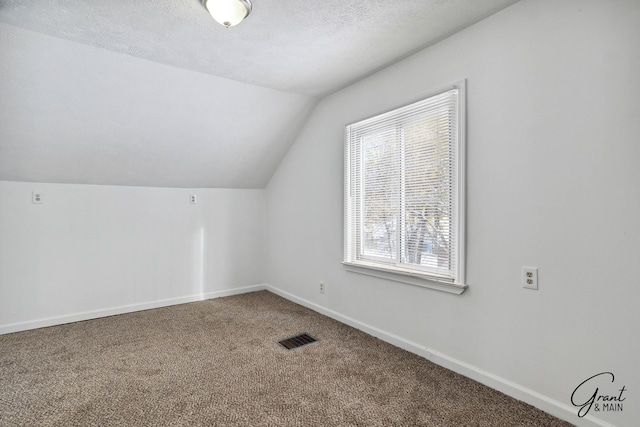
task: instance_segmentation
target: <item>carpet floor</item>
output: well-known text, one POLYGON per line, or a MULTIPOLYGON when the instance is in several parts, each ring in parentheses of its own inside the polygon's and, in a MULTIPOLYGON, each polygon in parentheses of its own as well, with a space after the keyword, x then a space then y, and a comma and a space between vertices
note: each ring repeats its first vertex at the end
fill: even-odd
POLYGON ((571 425, 526 404, 412 354, 266 291, 162 308, 4 335, 0 336, 0 426, 430 426, 567 426, 571 425), (283 349, 277 341, 306 331, 319 341, 291 350, 283 349))

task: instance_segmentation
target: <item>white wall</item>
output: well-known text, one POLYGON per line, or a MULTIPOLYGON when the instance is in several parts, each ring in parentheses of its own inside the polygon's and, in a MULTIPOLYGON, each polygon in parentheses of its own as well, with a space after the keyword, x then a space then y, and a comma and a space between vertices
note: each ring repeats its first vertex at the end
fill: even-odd
POLYGON ((637 304, 640 299, 640 279, 633 268, 640 258, 640 167, 640 101, 640 3, 634 0, 524 0, 496 15, 397 64, 322 100, 267 187, 267 282, 284 294, 474 377, 576 423, 625 426, 640 426, 640 370, 636 364, 640 350, 637 304), (347 272, 341 266, 343 241, 343 135, 344 125, 399 105, 437 87, 467 78, 468 116, 467 277, 468 291, 458 296, 347 272), (579 382, 605 370, 615 372, 615 383, 602 384, 599 392, 617 395, 623 384, 628 390, 622 412, 590 412, 586 419, 578 419, 569 397, 579 382), (520 285, 521 266, 539 267, 539 291, 525 290, 520 285), (326 293, 320 295, 317 281, 326 280, 326 293))
POLYGON ((0 333, 13 331, 153 307, 237 293, 265 282, 264 246, 265 190, 185 189, 30 183, 0 181, 0 333), (32 190, 44 194, 44 204, 32 204, 32 190), (197 194, 197 205, 190 204, 190 194, 197 194))

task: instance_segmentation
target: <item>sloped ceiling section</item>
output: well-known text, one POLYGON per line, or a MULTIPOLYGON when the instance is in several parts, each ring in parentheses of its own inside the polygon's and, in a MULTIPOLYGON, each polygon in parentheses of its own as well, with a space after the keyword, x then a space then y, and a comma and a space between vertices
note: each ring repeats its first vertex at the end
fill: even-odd
POLYGON ((405 2, 394 0, 334 0, 312 1, 286 0, 254 0, 254 11, 244 23, 227 30, 213 21, 199 0, 90 1, 86 0, 0 0, 0 180, 65 183, 184 187, 264 188, 309 115, 318 99, 450 35, 510 5, 518 0, 429 0, 405 2))
POLYGON ((170 187, 264 188, 315 103, 313 98, 247 84, 196 72, 183 70, 137 58, 31 32, 0 24, 1 55, 0 68, 0 180, 170 187))

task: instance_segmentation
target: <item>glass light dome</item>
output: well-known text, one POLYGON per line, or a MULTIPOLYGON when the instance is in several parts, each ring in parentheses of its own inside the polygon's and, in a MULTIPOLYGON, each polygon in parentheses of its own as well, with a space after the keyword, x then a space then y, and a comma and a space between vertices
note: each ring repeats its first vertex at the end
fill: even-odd
POLYGON ((252 9, 252 4, 250 0, 205 0, 205 6, 214 19, 219 23, 227 28, 238 24, 248 16, 252 9))

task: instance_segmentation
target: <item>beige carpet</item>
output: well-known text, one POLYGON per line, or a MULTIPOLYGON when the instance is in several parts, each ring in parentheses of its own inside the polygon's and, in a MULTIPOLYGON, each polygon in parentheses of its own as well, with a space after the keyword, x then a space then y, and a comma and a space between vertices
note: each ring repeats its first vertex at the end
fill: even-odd
POLYGON ((268 292, 255 293, 199 302, 0 336, 0 426, 98 426, 115 425, 138 426, 526 426, 570 426, 545 413, 423 359, 268 292), (284 350, 276 341, 302 332, 307 332, 320 341, 292 350, 284 350))

